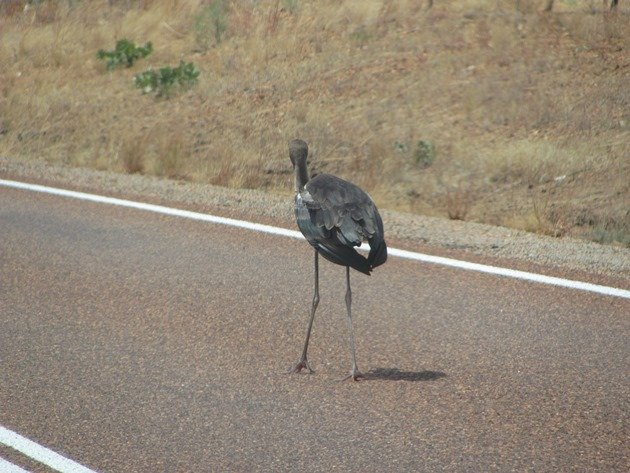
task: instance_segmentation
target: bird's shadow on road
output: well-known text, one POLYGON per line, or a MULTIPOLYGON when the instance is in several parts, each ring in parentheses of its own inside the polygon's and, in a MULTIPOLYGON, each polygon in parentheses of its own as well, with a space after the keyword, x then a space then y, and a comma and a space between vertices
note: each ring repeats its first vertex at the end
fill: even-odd
POLYGON ((446 377, 446 373, 438 371, 404 371, 397 368, 377 368, 365 373, 365 380, 378 380, 401 381, 408 381, 412 382, 425 381, 434 381, 446 377))

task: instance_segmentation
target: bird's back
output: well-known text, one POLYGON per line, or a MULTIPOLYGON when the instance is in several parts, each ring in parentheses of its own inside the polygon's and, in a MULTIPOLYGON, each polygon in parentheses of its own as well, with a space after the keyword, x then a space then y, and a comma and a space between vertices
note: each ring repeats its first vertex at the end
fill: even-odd
POLYGON ((385 262, 387 258, 387 250, 385 242, 382 220, 374 203, 368 194, 354 184, 329 174, 320 174, 307 182, 303 191, 296 196, 296 215, 300 229, 310 243, 327 259, 335 263, 352 267, 367 274, 375 267, 385 262), (365 240, 369 242, 371 249, 367 259, 353 249, 365 240))

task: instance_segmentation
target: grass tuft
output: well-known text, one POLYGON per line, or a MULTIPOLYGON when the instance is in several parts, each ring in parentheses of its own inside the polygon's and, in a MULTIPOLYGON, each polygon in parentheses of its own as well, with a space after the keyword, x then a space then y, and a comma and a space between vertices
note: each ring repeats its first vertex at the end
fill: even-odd
POLYGON ((120 160, 124 170, 128 173, 141 173, 145 171, 146 165, 147 143, 147 139, 144 137, 127 137, 122 143, 120 151, 120 160))

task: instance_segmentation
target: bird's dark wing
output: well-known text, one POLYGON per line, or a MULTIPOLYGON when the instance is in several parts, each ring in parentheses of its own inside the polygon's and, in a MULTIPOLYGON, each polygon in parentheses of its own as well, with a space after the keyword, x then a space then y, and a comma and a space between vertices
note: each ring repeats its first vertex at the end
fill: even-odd
POLYGON ((320 174, 307 183, 303 192, 296 199, 296 215, 298 219, 298 225, 311 244, 320 250, 323 256, 337 264, 349 265, 362 272, 369 274, 370 269, 385 262, 387 255, 383 234, 382 220, 371 198, 356 185, 328 174, 320 174), (368 240, 371 248, 370 254, 367 259, 357 253, 354 247, 359 246, 363 240, 368 240), (301 213, 298 209, 298 199, 302 209, 301 213))
POLYGON ((320 174, 308 182, 305 187, 312 199, 312 203, 305 203, 316 210, 316 224, 324 227, 328 230, 335 228, 339 230, 342 243, 358 247, 364 239, 366 240, 374 236, 378 231, 378 213, 372 200, 365 192, 355 185, 349 182, 328 174, 320 174))

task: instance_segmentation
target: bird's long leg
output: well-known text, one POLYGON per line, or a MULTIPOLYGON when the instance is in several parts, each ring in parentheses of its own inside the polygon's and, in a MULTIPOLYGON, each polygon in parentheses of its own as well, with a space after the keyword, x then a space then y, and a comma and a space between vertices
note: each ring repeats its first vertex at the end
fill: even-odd
POLYGON ((314 266, 314 293, 311 310, 309 323, 308 324, 306 337, 301 357, 297 364, 289 371, 292 373, 297 373, 304 369, 306 369, 309 373, 313 373, 314 371, 307 362, 307 353, 309 341, 316 310, 320 299, 319 293, 318 272, 318 253, 315 249, 314 266))
POLYGON ((343 380, 350 379, 356 381, 364 376, 359 372, 356 361, 356 354, 354 332, 351 313, 352 296, 350 282, 350 267, 346 266, 346 277, 347 289, 345 299, 347 310, 348 323, 350 334, 350 342, 352 361, 352 367, 350 375, 343 380))

